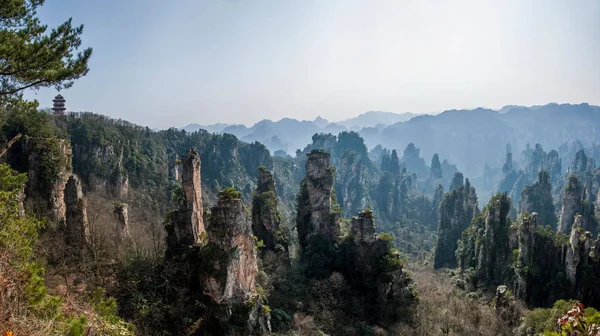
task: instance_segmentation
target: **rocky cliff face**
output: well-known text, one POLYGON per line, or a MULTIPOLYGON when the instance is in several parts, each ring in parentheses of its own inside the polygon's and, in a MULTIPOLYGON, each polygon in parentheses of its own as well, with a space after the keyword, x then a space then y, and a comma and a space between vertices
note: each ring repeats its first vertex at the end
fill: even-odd
POLYGON ((182 181, 183 195, 184 200, 181 208, 170 213, 167 228, 169 249, 174 250, 184 248, 190 245, 196 245, 200 243, 202 236, 206 230, 204 224, 202 198, 200 175, 200 159, 195 149, 190 149, 184 158, 182 163, 183 167, 182 181))
POLYGON ((355 239, 360 242, 369 243, 373 243, 375 239, 375 227, 372 210, 368 209, 359 214, 359 216, 356 216, 351 219, 351 228, 352 234, 355 239))
POLYGON ((168 172, 169 178, 175 181, 179 181, 179 166, 178 162, 179 158, 177 154, 172 152, 169 156, 168 161, 168 172))
POLYGON ((570 175, 564 189, 564 194, 560 217, 560 223, 559 221, 558 231, 562 233, 566 233, 570 232, 572 223, 574 222, 575 216, 578 213, 582 214, 583 198, 584 191, 577 178, 575 175, 570 175))
POLYGON ((249 300, 253 292, 258 271, 256 252, 252 235, 251 223, 245 208, 239 199, 232 200, 220 200, 216 206, 211 209, 211 213, 208 234, 209 242, 213 244, 215 249, 214 253, 223 256, 214 261, 213 268, 215 275, 208 276, 204 281, 204 293, 212 298, 214 302, 219 303, 232 300, 242 302, 249 300))
POLYGON ((300 196, 298 198, 298 208, 297 227, 300 243, 302 247, 306 247, 308 243, 313 237, 318 236, 329 241, 335 241, 339 235, 339 214, 332 213, 332 194, 334 178, 333 175, 333 169, 330 165, 330 154, 318 151, 313 151, 307 155, 308 159, 306 163, 306 176, 301 184, 300 196))
POLYGON ((472 267, 476 273, 476 284, 485 287, 492 287, 502 283, 514 290, 516 296, 532 306, 542 306, 549 305, 560 299, 574 298, 593 305, 600 303, 600 271, 597 253, 600 249, 600 237, 593 242, 591 232, 583 230, 584 216, 577 215, 570 231, 570 237, 539 225, 537 213, 522 214, 516 226, 510 226, 510 222, 506 217, 511 202, 503 193, 494 197, 479 217, 473 220, 473 225, 465 231, 458 245, 457 254, 461 264, 461 269, 466 270, 472 267))
POLYGON ((510 262, 511 255, 509 243, 510 237, 510 221, 508 217, 510 209, 510 200, 506 194, 502 193, 493 197, 481 213, 473 221, 470 227, 464 231, 460 240, 456 251, 456 255, 463 270, 473 267, 476 273, 478 285, 488 286, 495 285, 500 285, 510 272, 510 262))
POLYGON ((81 181, 75 175, 71 175, 65 187, 64 197, 66 206, 66 217, 67 239, 68 244, 81 246, 89 243, 90 235, 87 214, 87 201, 83 195, 81 181))
POLYGON ((515 271, 516 276, 515 285, 515 295, 519 298, 529 301, 529 295, 528 286, 530 286, 530 281, 529 272, 535 265, 535 256, 534 256, 537 231, 537 213, 534 212, 528 215, 523 214, 520 219, 517 232, 518 256, 515 271))
POLYGON ((337 172, 335 187, 337 199, 344 211, 345 215, 353 214, 358 212, 366 207, 365 182, 365 178, 364 174, 365 168, 363 162, 357 154, 353 152, 345 152, 342 156, 337 172))
POLYGON ((262 166, 259 169, 257 190, 253 199, 252 210, 252 230, 259 240, 264 241, 264 247, 268 250, 275 250, 288 251, 288 246, 287 239, 280 228, 281 220, 281 216, 278 210, 278 206, 279 200, 276 192, 275 183, 272 173, 262 166))
POLYGON ((453 188, 450 192, 445 194, 441 202, 439 209, 438 234, 438 240, 435 247, 434 268, 445 267, 455 268, 457 264, 455 253, 457 246, 457 242, 460 238, 464 230, 470 225, 473 218, 478 212, 476 195, 475 190, 470 184, 468 178, 464 184, 461 179, 462 174, 457 174, 452 184, 453 188))
POLYGON ((64 196, 65 192, 65 186, 72 173, 71 167, 72 153, 71 147, 67 141, 51 138, 29 138, 26 142, 25 149, 27 154, 28 170, 28 184, 26 190, 27 197, 40 200, 40 204, 46 204, 51 219, 58 223, 64 223, 66 219, 66 208, 64 196))
POLYGON ((552 187, 550 183, 550 174, 545 171, 540 171, 538 174, 537 180, 534 184, 526 186, 523 190, 519 207, 519 214, 530 213, 537 212, 537 223, 544 225, 549 225, 554 228, 556 228, 558 221, 555 212, 554 203, 551 192, 552 192, 552 187))
POLYGON ((87 144, 76 144, 73 145, 73 169, 83 180, 88 188, 95 191, 103 190, 109 195, 122 199, 126 199, 129 192, 129 178, 124 168, 123 160, 124 160, 123 146, 120 144, 107 145, 87 144))
POLYGON ((336 266, 335 270, 341 272, 352 284, 356 297, 362 297, 368 308, 366 315, 371 316, 377 316, 377 320, 385 323, 391 320, 400 318, 406 311, 415 298, 414 294, 408 287, 411 282, 410 278, 403 270, 398 250, 393 249, 393 244, 390 238, 383 235, 376 238, 374 216, 370 209, 366 209, 351 219, 351 225, 352 237, 341 242, 340 250, 336 256, 336 266))
POLYGON ((117 222, 116 229, 115 227, 116 234, 117 239, 123 239, 129 236, 129 225, 128 218, 129 220, 128 211, 128 204, 124 203, 116 203, 114 209, 113 213, 117 222))

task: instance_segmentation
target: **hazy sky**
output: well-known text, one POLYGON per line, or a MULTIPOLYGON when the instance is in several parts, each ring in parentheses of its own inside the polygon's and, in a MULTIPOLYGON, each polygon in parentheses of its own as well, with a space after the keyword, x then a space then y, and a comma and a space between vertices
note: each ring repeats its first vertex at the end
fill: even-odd
MULTIPOLYGON (((39 11, 42 21, 53 27, 71 17, 76 24, 84 23, 84 46, 94 47, 89 74, 63 93, 69 110, 95 112, 153 127, 183 126, 191 123, 210 124, 218 122, 251 124, 266 117, 275 120, 285 117, 312 119, 319 115, 331 120, 347 119, 368 110, 421 113, 482 106, 496 109, 509 104, 530 105, 560 102, 600 104, 600 0, 368 0, 361 1, 339 0, 177 0, 173 1, 129 0, 82 1, 78 0, 48 0, 39 11)), ((56 90, 44 89, 26 96, 40 100, 41 106, 49 106, 56 90)))

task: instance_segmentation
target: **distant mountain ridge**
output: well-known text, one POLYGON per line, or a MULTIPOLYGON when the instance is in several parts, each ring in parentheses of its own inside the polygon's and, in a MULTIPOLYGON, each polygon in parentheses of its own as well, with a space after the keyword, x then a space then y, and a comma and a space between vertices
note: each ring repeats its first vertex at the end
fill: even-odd
POLYGON ((364 139, 369 148, 381 145, 386 148, 403 150, 411 141, 420 149, 424 157, 430 157, 435 153, 444 153, 450 162, 457 164, 458 169, 471 176, 477 176, 481 174, 486 163, 492 166, 501 166, 504 159, 506 144, 511 144, 514 152, 519 153, 526 148, 527 144, 533 145, 539 142, 544 148, 555 149, 578 140, 585 147, 600 143, 600 107, 585 103, 579 104, 550 104, 527 107, 515 105, 508 105, 498 110, 483 108, 463 110, 447 110, 435 115, 370 111, 356 117, 332 123, 318 116, 314 121, 301 121, 289 118, 285 118, 278 121, 263 120, 252 126, 217 124, 204 127, 196 124, 185 126, 185 131, 194 131, 201 128, 213 133, 230 133, 247 142, 262 142, 273 153, 280 150, 292 155, 311 141, 312 136, 317 133, 328 133, 335 134, 351 130, 358 132, 364 139))
POLYGON ((377 111, 368 111, 354 118, 347 119, 337 122, 331 122, 319 116, 311 121, 284 118, 278 121, 264 119, 249 127, 245 125, 219 123, 211 125, 190 124, 182 128, 187 132, 192 132, 203 129, 211 133, 229 133, 246 142, 260 142, 266 145, 273 153, 279 149, 291 154, 302 148, 311 141, 311 137, 316 133, 329 133, 336 134, 343 131, 350 130, 360 131, 364 127, 373 127, 378 125, 382 127, 402 121, 406 121, 418 115, 411 113, 397 113, 377 111))

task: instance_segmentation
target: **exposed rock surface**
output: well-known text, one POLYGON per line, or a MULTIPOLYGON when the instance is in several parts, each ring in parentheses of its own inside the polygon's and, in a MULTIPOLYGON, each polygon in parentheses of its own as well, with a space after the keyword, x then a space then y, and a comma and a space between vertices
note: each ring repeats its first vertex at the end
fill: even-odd
POLYGON ((600 248, 600 237, 593 242, 591 232, 583 230, 584 216, 576 215, 568 237, 564 234, 538 225, 537 214, 522 215, 517 226, 510 226, 510 222, 506 217, 510 202, 504 193, 494 197, 479 217, 473 220, 473 225, 465 231, 457 249, 457 256, 460 261, 462 270, 474 269, 476 276, 475 281, 478 286, 488 287, 504 283, 512 289, 518 298, 522 299, 531 306, 541 306, 550 305, 560 299, 578 299, 587 304, 596 305, 600 303, 600 265, 598 261, 598 252, 600 248))
POLYGON ((528 215, 522 214, 518 228, 518 257, 516 267, 515 295, 520 298, 528 300, 528 288, 530 279, 528 277, 529 270, 535 267, 535 260, 534 256, 537 231, 537 222, 538 214, 534 212, 528 215))
POLYGON ((121 239, 129 237, 129 224, 128 219, 129 221, 128 210, 128 204, 124 203, 116 203, 113 212, 117 221, 116 231, 117 237, 121 239))
POLYGON ((468 179, 463 185, 462 174, 457 173, 452 183, 452 188, 450 192, 445 194, 441 202, 439 209, 438 234, 438 239, 435 247, 434 268, 445 267, 455 268, 457 264, 456 257, 454 253, 457 248, 457 242, 460 238, 463 231, 470 225, 473 218, 478 213, 477 199, 475 191, 468 179))
POLYGON ((228 300, 247 301, 253 292, 258 271, 256 252, 252 235, 251 223, 245 208, 239 199, 225 201, 220 200, 217 205, 211 209, 211 213, 208 234, 209 241, 218 251, 212 251, 224 257, 214 261, 214 271, 220 275, 209 276, 205 281, 204 293, 211 297, 214 302, 219 303, 228 300))
POLYGON ((583 189, 575 175, 570 175, 564 189, 564 194, 562 207, 560 217, 560 222, 557 230, 562 233, 569 233, 577 213, 582 213, 583 189))
POLYGON ((367 209, 351 219, 351 228, 353 237, 358 241, 368 243, 373 243, 375 239, 375 227, 373 214, 371 210, 367 209))
POLYGON ((308 159, 306 163, 306 176, 301 184, 300 196, 298 198, 298 207, 297 228, 300 243, 302 247, 306 247, 310 239, 315 236, 321 237, 329 241, 335 241, 339 235, 339 225, 338 221, 339 215, 332 212, 332 199, 331 201, 333 186, 333 169, 330 165, 330 154, 314 150, 307 155, 308 159))
POLYGON ((183 169, 182 180, 183 196, 184 200, 181 208, 170 213, 169 223, 167 225, 168 241, 169 249, 172 250, 183 248, 200 243, 203 234, 206 230, 204 225, 201 188, 200 171, 200 159, 195 149, 190 149, 183 160, 183 169))
POLYGON ((458 244, 456 255, 460 263, 461 269, 465 270, 472 267, 477 275, 477 283, 484 286, 498 285, 502 283, 510 273, 510 262, 511 254, 509 246, 510 232, 510 221, 508 217, 510 209, 510 200, 506 194, 502 193, 493 197, 481 213, 473 221, 470 227, 464 231, 461 239, 458 244))
POLYGON ((396 319, 406 312, 412 301, 415 297, 413 292, 409 289, 410 279, 405 273, 401 265, 399 252, 393 248, 393 244, 390 238, 383 235, 379 237, 375 237, 375 223, 373 213, 367 208, 351 220, 352 239, 346 239, 341 243, 340 250, 336 257, 338 266, 334 268, 345 276, 352 284, 357 296, 364 297, 364 301, 369 308, 366 313, 370 316, 377 316, 378 321, 390 321, 387 319, 396 319))
POLYGON ((175 181, 179 181, 179 168, 178 162, 179 158, 177 154, 175 153, 171 153, 173 154, 169 155, 168 162, 168 170, 169 178, 175 181))
POLYGON ((288 243, 286 238, 280 228, 281 220, 281 216, 278 210, 278 197, 276 192, 275 183, 272 173, 263 167, 259 167, 257 190, 253 199, 252 214, 252 230, 259 240, 263 240, 264 246, 267 250, 283 250, 287 251, 288 247, 288 243))
POLYGON ((26 149, 28 161, 28 182, 26 191, 26 195, 33 199, 39 199, 46 204, 51 219, 58 223, 64 223, 66 219, 66 208, 64 196, 65 192, 65 186, 72 172, 71 168, 72 152, 71 147, 67 141, 51 138, 29 138, 26 142, 26 149))
POLYGON ((80 246, 89 243, 90 235, 87 214, 87 200, 83 195, 81 181, 75 175, 71 175, 68 180, 65 189, 64 197, 66 206, 66 215, 67 243, 73 245, 80 246))
POLYGON ((534 184, 526 186, 523 190, 521 200, 519 206, 519 214, 530 213, 537 212, 537 223, 544 225, 549 225, 554 228, 556 228, 558 221, 555 212, 554 203, 551 192, 552 192, 552 187, 550 183, 550 174, 543 170, 538 173, 537 181, 534 184))
POLYGON ((344 211, 346 215, 354 214, 365 208, 367 200, 364 192, 365 190, 365 164, 357 154, 353 152, 347 151, 342 156, 340 164, 337 168, 337 173, 335 187, 337 199, 344 211))

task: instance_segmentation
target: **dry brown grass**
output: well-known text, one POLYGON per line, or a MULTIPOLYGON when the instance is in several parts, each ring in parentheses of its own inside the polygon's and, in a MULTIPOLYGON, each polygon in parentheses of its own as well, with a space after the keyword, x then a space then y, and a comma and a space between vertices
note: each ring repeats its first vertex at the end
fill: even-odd
POLYGON ((413 324, 402 324, 393 328, 392 335, 402 336, 407 335, 417 336, 422 335, 469 335, 473 336, 504 335, 513 335, 516 327, 520 322, 520 317, 525 309, 517 302, 506 310, 498 311, 490 304, 491 297, 469 298, 466 292, 456 287, 451 281, 451 276, 447 270, 435 270, 430 266, 410 265, 410 270, 418 288, 420 301, 414 309, 413 324))

